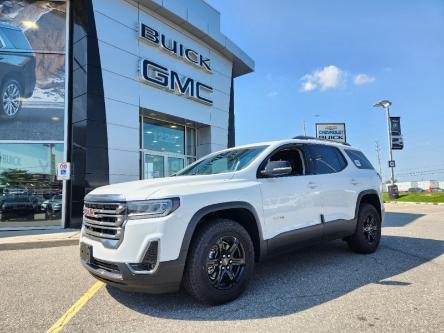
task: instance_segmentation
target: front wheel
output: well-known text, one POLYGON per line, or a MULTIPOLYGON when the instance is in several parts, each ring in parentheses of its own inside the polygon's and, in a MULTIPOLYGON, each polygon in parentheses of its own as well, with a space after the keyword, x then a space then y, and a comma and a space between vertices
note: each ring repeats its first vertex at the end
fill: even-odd
POLYGON ((373 205, 368 204, 364 204, 360 206, 358 215, 358 219, 355 233, 347 240, 349 247, 354 251, 360 253, 366 254, 375 252, 377 249, 380 241, 381 235, 381 219, 379 214, 377 210, 373 205))
POLYGON ((20 110, 22 109, 22 99, 23 95, 22 88, 20 84, 17 80, 12 79, 8 79, 1 88, 0 95, 0 111, 2 111, 2 115, 4 118, 11 119, 15 118, 20 110))
POLYGON ((190 250, 184 275, 184 286, 190 295, 202 302, 212 304, 222 304, 236 299, 246 288, 254 270, 254 248, 251 238, 246 230, 239 224, 234 221, 226 219, 215 219, 211 221, 206 221, 203 227, 193 239, 190 250))

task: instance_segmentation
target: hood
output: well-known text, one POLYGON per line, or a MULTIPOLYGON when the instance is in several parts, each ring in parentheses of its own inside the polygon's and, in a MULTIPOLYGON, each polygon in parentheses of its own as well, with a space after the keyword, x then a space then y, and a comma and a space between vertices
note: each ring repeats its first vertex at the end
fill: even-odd
POLYGON ((90 192, 87 196, 109 196, 107 195, 120 196, 121 201, 137 200, 158 199, 171 196, 177 196, 189 191, 193 188, 200 188, 201 191, 203 186, 207 186, 212 184, 221 183, 231 180, 235 173, 223 173, 225 174, 207 175, 179 176, 169 177, 120 183, 100 187, 90 192))

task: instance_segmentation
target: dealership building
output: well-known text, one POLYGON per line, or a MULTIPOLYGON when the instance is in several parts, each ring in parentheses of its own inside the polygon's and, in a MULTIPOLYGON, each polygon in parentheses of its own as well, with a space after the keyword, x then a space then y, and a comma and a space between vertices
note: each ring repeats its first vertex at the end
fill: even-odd
POLYGON ((169 176, 208 153, 233 146, 235 142, 233 79, 253 71, 255 62, 220 31, 220 13, 203 0, 106 0, 38 1, 11 0, 0 2, 0 47, 0 74, 2 93, 15 91, 11 87, 21 90, 20 106, 6 114, 4 110, 0 120, 0 181, 2 216, 0 228, 45 227, 78 227, 81 223, 84 196, 94 188, 107 184, 169 176), (61 162, 71 162, 70 180, 57 180, 57 165, 61 162), (12 64, 1 62, 13 56, 22 57, 28 68, 13 69, 12 64), (24 79, 24 71, 35 70, 35 82, 24 79), (28 97, 23 92, 30 81, 35 84, 33 94, 28 97))

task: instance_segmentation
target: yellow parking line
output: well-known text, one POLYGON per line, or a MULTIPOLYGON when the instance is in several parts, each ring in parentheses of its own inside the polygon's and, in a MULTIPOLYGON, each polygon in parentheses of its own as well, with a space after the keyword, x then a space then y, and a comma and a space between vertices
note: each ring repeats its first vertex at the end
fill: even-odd
POLYGON ((89 300, 100 290, 100 288, 104 286, 104 282, 97 281, 84 295, 79 298, 77 302, 72 305, 59 319, 46 333, 55 333, 60 332, 65 325, 72 319, 89 300))

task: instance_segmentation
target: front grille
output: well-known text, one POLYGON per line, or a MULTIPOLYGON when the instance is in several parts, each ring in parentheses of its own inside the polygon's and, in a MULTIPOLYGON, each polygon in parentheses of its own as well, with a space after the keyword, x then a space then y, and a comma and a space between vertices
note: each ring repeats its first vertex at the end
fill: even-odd
POLYGON ((84 207, 83 225, 86 234, 97 238, 116 240, 120 240, 123 235, 123 229, 122 227, 126 219, 126 204, 122 202, 85 202, 84 207))
POLYGON ((109 262, 104 261, 94 258, 92 258, 91 262, 88 264, 95 269, 101 269, 111 273, 119 274, 121 273, 120 270, 117 265, 109 262))

